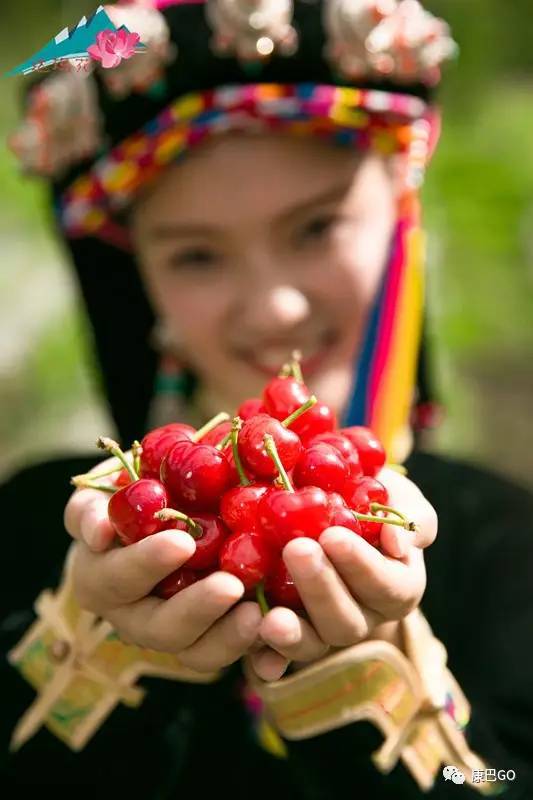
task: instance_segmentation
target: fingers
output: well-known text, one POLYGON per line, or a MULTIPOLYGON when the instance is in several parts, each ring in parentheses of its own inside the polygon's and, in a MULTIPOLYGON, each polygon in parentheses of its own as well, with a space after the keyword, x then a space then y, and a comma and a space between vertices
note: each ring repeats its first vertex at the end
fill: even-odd
POLYGON ((411 546, 405 558, 400 561, 384 555, 358 535, 344 528, 332 527, 323 532, 319 541, 325 553, 347 587, 360 603, 386 619, 399 619, 403 617, 419 604, 425 589, 426 577, 422 550, 411 546))
POLYGON ((399 511, 416 524, 416 531, 410 535, 403 529, 388 525, 383 526, 381 543, 384 550, 386 545, 388 554, 394 557, 400 558, 404 557, 407 551, 407 543, 411 543, 416 547, 423 549, 431 545, 436 538, 438 527, 438 518, 435 510, 426 499, 418 487, 410 480, 396 471, 385 468, 379 473, 378 477, 389 493, 389 505, 399 511), (388 551, 392 546, 392 549, 399 548, 398 553, 388 551))
POLYGON ((258 635, 262 620, 262 616, 259 606, 253 602, 245 602, 240 604, 216 623, 192 645, 180 653, 180 660, 185 666, 200 672, 211 672, 231 664, 243 656, 254 643, 258 635))
POLYGON ((339 576, 320 545, 315 541, 305 538, 299 538, 290 542, 283 551, 283 557, 289 571, 292 575, 312 624, 321 640, 331 645, 341 647, 352 645, 367 637, 371 628, 378 622, 376 613, 361 608, 339 576))
POLYGON ((130 605, 126 605, 108 612, 106 616, 122 638, 148 648, 170 653, 180 653, 194 643, 241 599, 244 592, 244 586, 238 579, 228 573, 218 572, 200 581, 166 601, 153 597, 147 597, 130 605))
POLYGON ((127 547, 119 547, 104 553, 94 553, 82 542, 78 542, 73 563, 73 577, 78 601, 83 608, 103 615, 106 610, 132 603, 148 595, 157 583, 188 560, 195 551, 195 543, 191 536, 185 532, 172 530, 155 534, 127 547))
POLYGON ((272 682, 278 680, 284 675, 289 663, 285 657, 269 648, 265 648, 251 655, 250 660, 252 667, 260 679, 268 682, 272 682))
POLYGON ((64 524, 67 531, 74 539, 84 541, 87 546, 95 552, 101 552, 109 548, 115 539, 115 531, 108 518, 108 509, 109 495, 95 489, 81 489, 74 492, 67 504, 64 514, 64 524))
POLYGON ((330 646, 323 642, 310 624, 288 608, 278 607, 271 610, 262 620, 260 631, 260 635, 265 644, 290 660, 301 661, 313 661, 323 657, 327 652, 330 646))

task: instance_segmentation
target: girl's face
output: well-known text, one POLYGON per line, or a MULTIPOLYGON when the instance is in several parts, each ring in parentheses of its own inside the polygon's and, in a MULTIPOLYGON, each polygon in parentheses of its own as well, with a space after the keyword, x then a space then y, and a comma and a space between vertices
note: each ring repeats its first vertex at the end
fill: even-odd
POLYGON ((214 409, 236 407, 245 397, 258 395, 269 376, 275 375, 294 349, 302 351, 304 377, 321 399, 341 411, 349 396, 355 362, 369 312, 385 268, 396 216, 395 184, 389 163, 376 155, 362 155, 318 141, 279 136, 228 134, 197 149, 181 163, 171 168, 138 204, 132 217, 132 232, 141 269, 151 301, 171 340, 199 378, 214 409))

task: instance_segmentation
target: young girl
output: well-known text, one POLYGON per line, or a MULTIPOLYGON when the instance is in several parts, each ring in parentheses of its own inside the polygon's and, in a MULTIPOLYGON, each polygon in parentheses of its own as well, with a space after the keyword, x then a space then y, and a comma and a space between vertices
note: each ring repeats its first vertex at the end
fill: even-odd
POLYGON ((5 787, 48 786, 60 797, 86 786, 106 797, 172 798, 180 792, 224 792, 231 796, 330 798, 342 793, 386 798, 506 792, 509 798, 530 798, 533 790, 533 682, 529 666, 533 605, 529 584, 532 564, 531 499, 525 492, 472 468, 411 451, 416 378, 419 402, 425 401, 421 364, 422 250, 417 193, 438 133, 438 114, 430 99, 442 62, 454 49, 446 27, 411 0, 299 2, 166 2, 108 7, 110 20, 140 34, 149 50, 106 68, 116 40, 99 41, 101 65, 90 75, 50 75, 29 91, 25 122, 11 144, 27 168, 52 178, 57 217, 73 257, 91 321, 109 400, 122 441, 128 444, 151 427, 178 419, 199 425, 221 409, 233 411, 247 396, 255 396, 293 350, 299 349, 307 383, 346 425, 369 424, 385 441, 391 461, 406 462, 409 479, 386 467, 380 474, 393 504, 418 524, 412 534, 384 524, 379 550, 344 528, 327 528, 318 542, 305 538, 287 544, 282 556, 305 604, 305 616, 278 606, 263 616, 236 577, 219 571, 163 602, 150 594, 156 583, 189 560, 196 546, 189 534, 166 530, 127 548, 116 548, 105 496, 90 489, 79 489, 66 504, 65 525, 74 540, 56 603, 48 593, 37 605, 39 627, 31 626, 31 603, 42 588, 57 584, 67 544, 59 529, 70 475, 87 471, 95 460, 60 461, 25 470, 2 489, 9 583, 2 635, 12 663, 1 675, 10 697, 1 728, 18 751, 5 759, 5 787), (142 704, 137 686, 114 671, 121 659, 142 658, 144 673, 179 679, 150 681, 142 704), (113 657, 98 660, 98 646, 112 648, 113 657), (21 541, 33 556, 22 570, 21 541), (27 680, 40 694, 34 703, 27 680))

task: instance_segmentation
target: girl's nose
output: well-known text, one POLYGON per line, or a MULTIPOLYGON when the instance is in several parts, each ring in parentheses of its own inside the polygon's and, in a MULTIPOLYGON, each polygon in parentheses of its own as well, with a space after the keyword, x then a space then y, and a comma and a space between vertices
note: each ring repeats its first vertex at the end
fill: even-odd
POLYGON ((310 302, 304 293, 295 287, 287 285, 276 285, 254 294, 253 299, 249 296, 246 311, 247 327, 255 332, 272 334, 276 334, 296 327, 310 316, 311 309, 310 302))

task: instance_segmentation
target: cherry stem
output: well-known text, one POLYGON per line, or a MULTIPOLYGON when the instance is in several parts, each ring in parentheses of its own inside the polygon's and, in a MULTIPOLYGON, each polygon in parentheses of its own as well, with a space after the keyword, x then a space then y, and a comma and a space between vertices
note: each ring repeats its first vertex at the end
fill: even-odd
POLYGON ((270 607, 267 600, 265 594, 263 581, 256 586, 256 598, 262 614, 264 617, 270 611, 270 607))
POLYGON ((107 477, 116 473, 122 470, 123 468, 121 464, 117 466, 109 469, 105 471, 92 473, 88 473, 77 475, 72 477, 71 482, 77 481, 92 480, 96 480, 107 477))
POLYGON ((215 445, 215 449, 216 449, 220 451, 224 450, 231 441, 232 437, 232 435, 231 430, 219 443, 215 445))
POLYGON ((84 477, 86 476, 75 476, 71 479, 70 483, 77 488, 89 488, 94 489, 108 493, 113 494, 117 491, 117 488, 110 485, 96 483, 84 477))
POLYGON ((279 473, 279 478, 281 481, 284 488, 289 492, 294 493, 294 489, 291 483, 287 473, 280 458, 274 439, 271 434, 266 433, 264 437, 264 445, 267 453, 273 461, 277 468, 279 473))
POLYGON ((380 524, 387 524, 401 527, 406 530, 414 530, 412 523, 398 519, 392 519, 388 517, 378 516, 370 514, 364 514, 351 510, 353 515, 358 521, 373 522, 380 524))
POLYGON ((135 481, 139 480, 139 476, 132 464, 129 463, 124 453, 117 442, 107 437, 99 437, 97 440, 97 447, 108 452, 112 455, 119 459, 119 460, 130 476, 131 480, 135 481))
POLYGON ((192 437, 192 441, 197 442, 201 441, 202 438, 217 427, 222 423, 230 420, 230 415, 225 412, 221 412, 215 416, 210 420, 202 427, 198 429, 192 437))
POLYGON ((407 530, 414 531, 416 530, 416 524, 408 519, 404 514, 397 510, 391 507, 377 503, 370 503, 370 509, 373 514, 379 511, 383 512, 388 515, 391 514, 397 516, 404 524, 407 530))
POLYGON ((195 540, 201 537, 203 533, 203 531, 200 525, 187 515, 177 510, 169 508, 166 508, 159 511, 155 512, 154 517, 163 522, 167 522, 173 520, 179 520, 186 523, 189 533, 195 540))
POLYGON ((142 448, 140 442, 137 440, 135 440, 132 445, 133 465, 135 471, 138 475, 140 472, 140 460, 142 453, 142 448))
POLYGON ((281 422, 281 425, 287 428, 297 419, 316 404, 317 400, 316 396, 312 395, 309 400, 293 412, 291 415, 281 422))
POLYGON ((231 437, 232 447, 232 451, 235 464, 239 477, 241 486, 249 486, 251 482, 248 478, 244 470, 240 456, 238 446, 238 441, 239 433, 242 428, 242 421, 240 417, 235 417, 232 422, 231 437))
POLYGON ((302 371, 301 367, 302 353, 298 350, 294 350, 291 357, 290 367, 292 375, 298 382, 303 384, 304 380, 302 371))

